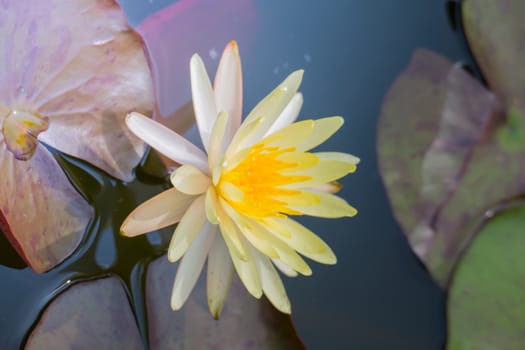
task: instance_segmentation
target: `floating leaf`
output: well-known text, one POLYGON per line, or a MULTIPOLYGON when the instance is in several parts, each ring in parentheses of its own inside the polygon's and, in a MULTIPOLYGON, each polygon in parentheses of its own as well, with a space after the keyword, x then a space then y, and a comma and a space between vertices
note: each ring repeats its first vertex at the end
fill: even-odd
POLYGON ((128 299, 120 281, 114 277, 84 282, 73 285, 61 294, 47 307, 37 325, 28 338, 25 349, 96 349, 100 350, 109 349, 144 349, 128 299))
POLYGON ((450 288, 448 304, 449 330, 448 350, 491 350, 495 349, 522 350, 525 343, 525 230, 525 206, 520 206, 495 217, 484 226, 459 263, 450 288))
POLYGON ((170 299, 172 286, 176 270, 176 266, 168 261, 165 255, 149 264, 146 279, 146 300, 148 308, 148 315, 150 346, 151 350, 168 349, 261 349, 305 349, 294 330, 289 316, 282 314, 272 307, 270 303, 264 299, 260 300, 254 299, 245 289, 238 279, 234 279, 229 295, 230 300, 226 301, 219 320, 214 320, 210 315, 207 302, 205 280, 201 278, 181 310, 174 312, 170 306, 170 299))
POLYGON ((120 7, 113 0, 80 0, 76 1, 46 0, 39 1, 19 0, 2 0, 0 5, 0 123, 2 127, 0 138, 0 157, 2 173, 0 180, 0 196, 1 228, 34 271, 42 272, 52 268, 70 254, 78 245, 93 214, 92 210, 71 185, 48 150, 37 142, 36 138, 63 152, 85 160, 123 180, 132 180, 132 170, 138 163, 145 149, 145 145, 128 132, 123 121, 128 111, 135 110, 150 114, 153 104, 151 76, 140 40, 130 28, 120 7))
POLYGON ((6 150, 5 145, 0 145, 0 168, 2 172, 0 179, 0 225, 17 251, 36 272, 43 272, 60 263, 63 259, 71 254, 81 241, 85 230, 93 214, 93 210, 72 186, 52 155, 41 145, 37 146, 36 150, 31 159, 27 161, 16 160, 12 154, 6 150))
POLYGON ((525 71, 523 67, 525 56, 525 48, 523 44, 525 40, 525 2, 521 0, 464 0, 462 6, 464 27, 469 43, 477 62, 481 68, 491 88, 507 106, 518 104, 521 108, 525 108, 525 71))
POLYGON ((440 284, 445 285, 457 257, 470 240, 485 213, 500 201, 520 193, 522 185, 519 181, 519 154, 508 154, 495 135, 509 125, 504 125, 494 128, 495 116, 500 110, 495 97, 458 66, 429 51, 418 51, 409 66, 398 78, 391 88, 384 102, 378 133, 378 152, 381 171, 396 217, 401 224, 413 249, 420 257, 440 284), (501 178, 506 178, 505 185, 501 185, 501 178))

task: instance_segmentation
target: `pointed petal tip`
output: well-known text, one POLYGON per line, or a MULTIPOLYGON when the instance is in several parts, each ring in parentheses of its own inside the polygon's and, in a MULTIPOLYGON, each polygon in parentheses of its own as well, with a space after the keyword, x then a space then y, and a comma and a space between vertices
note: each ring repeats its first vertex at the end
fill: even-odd
POLYGON ((303 78, 304 72, 304 71, 302 68, 291 73, 288 77, 288 79, 298 80, 297 85, 301 85, 300 84, 303 78))
POLYGON ((125 120, 127 127, 133 130, 134 122, 140 119, 147 118, 149 117, 137 112, 131 112, 127 114, 125 120))
POLYGON ((175 298, 172 298, 171 305, 172 310, 175 311, 179 311, 182 306, 179 301, 174 299, 175 298))
POLYGON ((219 320, 223 305, 224 301, 220 302, 220 301, 215 299, 209 298, 208 300, 208 304, 210 313, 215 320, 219 320))
POLYGON ((194 53, 191 57, 190 61, 190 65, 200 64, 204 64, 203 63, 202 59, 198 53, 194 53))
POLYGON ((357 215, 358 211, 353 207, 349 206, 348 210, 347 211, 347 215, 345 216, 349 217, 353 217, 357 215))
POLYGON ((230 49, 237 55, 239 54, 238 49, 238 42, 237 44, 236 40, 231 40, 227 45, 226 49, 230 49))

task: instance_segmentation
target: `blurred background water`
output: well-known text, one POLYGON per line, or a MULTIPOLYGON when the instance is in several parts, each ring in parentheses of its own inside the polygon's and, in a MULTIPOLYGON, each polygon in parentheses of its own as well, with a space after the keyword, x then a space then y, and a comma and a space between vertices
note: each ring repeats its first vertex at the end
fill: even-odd
MULTIPOLYGON (((443 1, 418 0, 342 1, 297 0, 281 1, 261 1, 253 1, 255 16, 251 37, 239 39, 244 75, 244 108, 245 114, 282 79, 296 69, 305 68, 305 74, 301 89, 305 100, 300 119, 336 115, 344 115, 345 125, 322 149, 349 152, 362 158, 358 171, 342 180, 344 187, 340 194, 360 211, 355 218, 333 220, 305 219, 301 221, 328 242, 339 258, 336 266, 325 266, 313 263, 313 277, 285 278, 285 285, 292 303, 292 318, 299 334, 309 349, 352 349, 365 350, 388 349, 443 349, 446 335, 445 293, 437 287, 409 247, 402 232, 392 215, 378 171, 375 148, 376 140, 376 122, 380 112, 382 100, 395 77, 407 64, 414 50, 419 47, 430 48, 454 60, 472 63, 462 32, 454 31, 451 21, 452 8, 443 1)), ((59 270, 39 277, 23 265, 7 247, 7 243, 0 240, 3 254, 0 276, 3 287, 0 291, 0 338, 22 336, 32 324, 28 315, 36 317, 47 299, 41 297, 55 293, 54 287, 65 277, 59 270)), ((148 15, 174 2, 170 0, 120 0, 132 24, 137 25, 148 15)), ((222 41, 213 44, 200 54, 216 62, 226 42, 222 41)), ((216 31, 202 22, 202 31, 216 31)), ((195 139, 195 130, 189 132, 189 137, 195 139)))

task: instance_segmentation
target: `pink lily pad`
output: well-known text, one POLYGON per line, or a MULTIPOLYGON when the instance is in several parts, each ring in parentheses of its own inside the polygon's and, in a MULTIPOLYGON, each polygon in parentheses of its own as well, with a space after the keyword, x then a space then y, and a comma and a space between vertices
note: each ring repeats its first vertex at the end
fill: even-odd
POLYGON ((248 293, 238 278, 234 278, 229 294, 218 320, 212 318, 209 311, 206 295, 205 278, 200 278, 196 286, 181 310, 174 312, 170 306, 170 299, 172 286, 176 271, 176 266, 168 261, 165 255, 150 263, 147 270, 146 281, 146 302, 148 307, 149 341, 151 350, 170 349, 200 349, 204 350, 221 349, 239 350, 244 349, 276 350, 281 349, 304 349, 304 346, 297 336, 291 322, 290 317, 279 312, 265 299, 257 300, 248 293))
POLYGON ((43 272, 56 265, 72 253, 82 239, 85 229, 93 215, 93 210, 89 205, 72 186, 52 155, 46 148, 39 144, 31 159, 27 161, 19 161, 1 144, 0 149, 0 168, 2 172, 0 179, 0 225, 13 245, 19 253, 36 272, 43 272))
POLYGON ((54 267, 72 253, 81 241, 84 232, 93 215, 93 210, 75 190, 49 151, 37 141, 41 141, 65 153, 82 159, 125 181, 133 179, 132 171, 143 155, 145 145, 128 132, 123 120, 129 111, 136 110, 150 115, 153 108, 152 80, 140 38, 131 30, 119 5, 114 0, 80 0, 75 2, 56 0, 29 1, 3 0, 0 4, 0 123, 2 127, 0 138, 0 156, 2 177, 0 175, 0 226, 19 253, 35 271, 42 272, 54 267))
MULTIPOLYGON (((195 53, 201 54, 207 67, 213 72, 216 68, 221 50, 227 42, 233 39, 237 40, 243 48, 248 49, 255 35, 256 23, 256 18, 254 6, 251 0, 227 0, 218 2, 213 0, 180 0, 150 16, 137 26, 136 30, 141 35, 148 53, 158 105, 153 117, 158 121, 181 134, 191 127, 195 121, 191 101, 189 66, 191 56, 195 53), (212 32, 207 28, 213 28, 212 32)), ((161 160, 169 169, 177 164, 160 154, 161 160)))
POLYGON ((62 293, 47 307, 38 323, 28 338, 25 349, 96 349, 101 350, 120 349, 139 350, 144 348, 128 299, 120 281, 115 277, 110 277, 97 280, 78 283, 70 287, 62 293))

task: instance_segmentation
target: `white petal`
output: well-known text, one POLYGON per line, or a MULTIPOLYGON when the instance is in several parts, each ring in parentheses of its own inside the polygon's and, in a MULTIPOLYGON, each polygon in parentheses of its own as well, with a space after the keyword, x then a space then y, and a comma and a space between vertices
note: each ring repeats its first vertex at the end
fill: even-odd
POLYGON ((215 208, 221 231, 226 243, 230 249, 231 253, 235 256, 241 260, 247 260, 247 252, 240 233, 237 226, 229 215, 225 212, 224 207, 225 202, 219 196, 215 208))
POLYGON ((229 252, 224 240, 220 234, 216 234, 214 242, 209 253, 207 267, 207 288, 208 304, 210 312, 215 319, 219 318, 222 307, 228 295, 233 276, 234 268, 229 252))
POLYGON ((192 98, 197 124, 203 144, 207 151, 212 128, 218 113, 215 103, 214 93, 206 69, 202 60, 199 55, 194 54, 190 61, 190 71, 192 98))
POLYGON ((303 70, 298 70, 289 75, 285 80, 261 101, 257 105, 250 113, 242 124, 233 138, 227 153, 228 158, 237 151, 252 145, 263 137, 274 123, 296 93, 302 80, 303 70), (253 127, 253 122, 257 122, 257 127, 253 127), (250 132, 246 132, 246 128, 250 129, 250 132))
POLYGON ((232 120, 227 129, 224 136, 227 144, 230 142, 235 132, 241 123, 242 105, 242 73, 240 57, 238 47, 236 41, 232 41, 226 46, 218 66, 214 84, 215 99, 218 113, 222 111, 227 112, 232 120))
POLYGON ((253 256, 254 255, 261 282, 263 291, 264 293, 275 308, 284 313, 289 314, 291 313, 291 306, 281 279, 269 259, 258 252, 252 249, 253 256))
POLYGON ((211 183, 211 179, 206 175, 202 173, 199 169, 194 166, 189 164, 185 164, 180 167, 173 172, 170 177, 171 182, 174 187, 181 192, 186 194, 193 195, 198 195, 203 193, 207 190, 211 183))
MULTIPOLYGON (((244 285, 250 294, 256 298, 260 298, 262 294, 262 287, 254 256, 250 253, 249 249, 245 249, 246 251, 246 256, 245 260, 241 260, 236 254, 230 254, 236 271, 244 285)), ((241 242, 242 244, 247 246, 249 243, 244 240, 242 236, 240 236, 241 242)), ((227 245, 230 252, 232 252, 232 248, 231 243, 225 240, 227 245)))
POLYGON ((138 137, 155 149, 167 157, 180 164, 191 164, 195 166, 205 173, 208 173, 207 155, 204 152, 181 136, 159 123, 139 113, 133 112, 126 116, 126 123, 129 129, 138 137))
POLYGON ((209 168, 213 173, 215 168, 218 163, 222 158, 227 147, 226 139, 225 134, 231 123, 231 120, 228 113, 221 111, 218 116, 214 124, 211 135, 209 148, 208 152, 208 156, 209 168))
POLYGON ((281 260, 277 259, 272 259, 272 261, 277 268, 284 274, 289 277, 297 277, 298 275, 297 271, 294 270, 287 265, 282 262, 281 260))
POLYGON ((171 239, 168 249, 167 257, 170 262, 175 262, 183 256, 203 226, 206 219, 204 207, 205 205, 205 195, 201 195, 191 204, 177 226, 171 239))
POLYGON ((182 193, 173 188, 163 192, 148 200, 140 205, 130 213, 121 226, 120 230, 123 235, 130 237, 136 236, 148 232, 154 231, 176 223, 181 219, 186 210, 195 198, 195 196, 190 196, 182 193))
POLYGON ((171 299, 171 306, 173 310, 177 310, 181 308, 187 299, 199 276, 211 246, 214 240, 214 229, 212 225, 208 223, 205 223, 200 233, 195 239, 181 261, 175 278, 171 299))
POLYGON ((289 125, 294 122, 297 118, 299 114, 303 104, 303 95, 298 91, 293 97, 274 123, 267 132, 265 136, 270 134, 280 129, 289 125))

